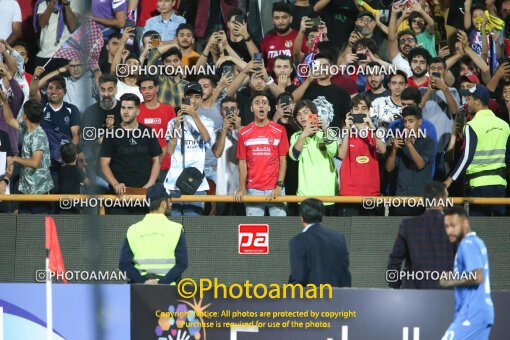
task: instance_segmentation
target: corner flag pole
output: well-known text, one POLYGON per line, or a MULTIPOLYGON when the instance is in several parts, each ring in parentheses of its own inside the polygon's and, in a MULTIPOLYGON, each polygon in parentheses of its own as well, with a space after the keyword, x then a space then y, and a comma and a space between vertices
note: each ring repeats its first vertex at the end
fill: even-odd
POLYGON ((51 273, 49 267, 49 257, 47 253, 46 262, 46 308, 47 326, 46 331, 47 329, 47 340, 52 340, 53 331, 52 308, 52 277, 50 273, 51 273))

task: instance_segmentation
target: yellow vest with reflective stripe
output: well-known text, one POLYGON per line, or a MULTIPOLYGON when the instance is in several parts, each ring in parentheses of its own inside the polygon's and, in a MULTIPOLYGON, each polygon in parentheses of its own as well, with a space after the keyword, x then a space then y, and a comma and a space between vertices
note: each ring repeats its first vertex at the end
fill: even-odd
MULTIPOLYGON (((482 110, 477 112, 472 120, 467 123, 474 131, 477 137, 477 143, 473 160, 466 170, 466 174, 474 174, 483 171, 496 169, 505 167, 506 144, 510 134, 510 127, 506 122, 499 118, 490 110, 482 110)), ((483 176, 470 180, 469 185, 473 187, 493 185, 507 185, 506 181, 503 177, 496 175, 491 175, 487 176, 483 176)))
POLYGON ((163 214, 147 214, 143 220, 131 226, 127 232, 127 239, 132 252, 134 256, 134 266, 140 271, 141 275, 154 274, 164 277, 171 268, 175 266, 175 249, 180 238, 182 229, 182 225, 171 221, 163 214))

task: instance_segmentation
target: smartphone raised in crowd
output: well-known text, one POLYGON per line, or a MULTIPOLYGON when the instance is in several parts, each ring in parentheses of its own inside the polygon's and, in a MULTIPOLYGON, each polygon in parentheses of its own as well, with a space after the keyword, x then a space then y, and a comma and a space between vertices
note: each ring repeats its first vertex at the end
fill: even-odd
POLYGON ((182 101, 182 104, 185 105, 191 105, 191 103, 190 98, 186 97, 184 97, 182 101))
POLYGON ((159 47, 160 43, 160 38, 159 34, 152 34, 151 39, 152 47, 155 48, 159 47))
POLYGON ((228 77, 232 74, 232 65, 226 65, 222 66, 222 73, 228 77))
POLYGON ((235 22, 237 22, 241 24, 244 22, 244 19, 242 15, 236 15, 234 18, 235 22))
POLYGON ((253 56, 253 60, 256 62, 262 62, 262 53, 254 53, 253 56))
POLYGON ((321 18, 319 17, 315 18, 313 18, 309 19, 310 24, 314 27, 318 27, 321 23, 321 18))
POLYGON ((309 113, 307 116, 307 120, 309 123, 310 121, 312 125, 316 127, 318 126, 318 115, 313 113, 309 113))
POLYGON ((441 78, 441 74, 438 72, 432 72, 432 76, 439 78, 441 78))
POLYGON ((352 119, 354 124, 359 123, 363 123, 366 121, 364 120, 366 116, 365 114, 351 114, 352 119))
POLYGON ((285 94, 281 96, 279 101, 280 105, 284 106, 288 105, 292 102, 292 98, 291 95, 285 94))

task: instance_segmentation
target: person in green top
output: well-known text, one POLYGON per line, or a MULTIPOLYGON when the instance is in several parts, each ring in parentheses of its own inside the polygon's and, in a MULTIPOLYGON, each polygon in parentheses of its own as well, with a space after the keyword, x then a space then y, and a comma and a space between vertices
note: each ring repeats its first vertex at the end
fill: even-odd
POLYGON ((418 45, 426 49, 430 53, 432 57, 437 57, 435 42, 434 27, 434 20, 429 16, 420 3, 416 2, 411 5, 410 9, 404 12, 403 17, 407 17, 409 25, 414 33, 415 33, 418 45))
MULTIPOLYGON (((298 186, 297 195, 304 196, 333 196, 337 195, 338 189, 337 173, 335 168, 334 159, 337 153, 338 146, 338 142, 333 140, 328 140, 326 132, 327 127, 324 120, 318 117, 318 111, 316 106, 311 100, 300 100, 295 104, 293 115, 296 125, 302 129, 293 134, 290 140, 290 144, 289 155, 291 159, 299 162, 298 169, 298 186)), ((325 203, 326 209, 326 215, 332 215, 334 212, 334 203, 325 203)))

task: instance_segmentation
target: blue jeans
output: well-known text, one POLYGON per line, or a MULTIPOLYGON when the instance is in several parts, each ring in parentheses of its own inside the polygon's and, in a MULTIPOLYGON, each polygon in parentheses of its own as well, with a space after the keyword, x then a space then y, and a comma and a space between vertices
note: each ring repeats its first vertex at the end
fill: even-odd
MULTIPOLYGON (((204 202, 175 202, 177 203, 172 203, 171 216, 202 216, 204 207, 204 202)), ((206 191, 198 191, 193 195, 206 195, 206 191)))
MULTIPOLYGON (((286 203, 246 203, 246 216, 265 216, 265 208, 268 207, 270 216, 287 216, 286 209, 286 203)), ((267 190, 247 189, 247 195, 268 196, 273 190, 267 190)), ((285 189, 283 188, 281 192, 282 195, 285 195, 285 189)))

